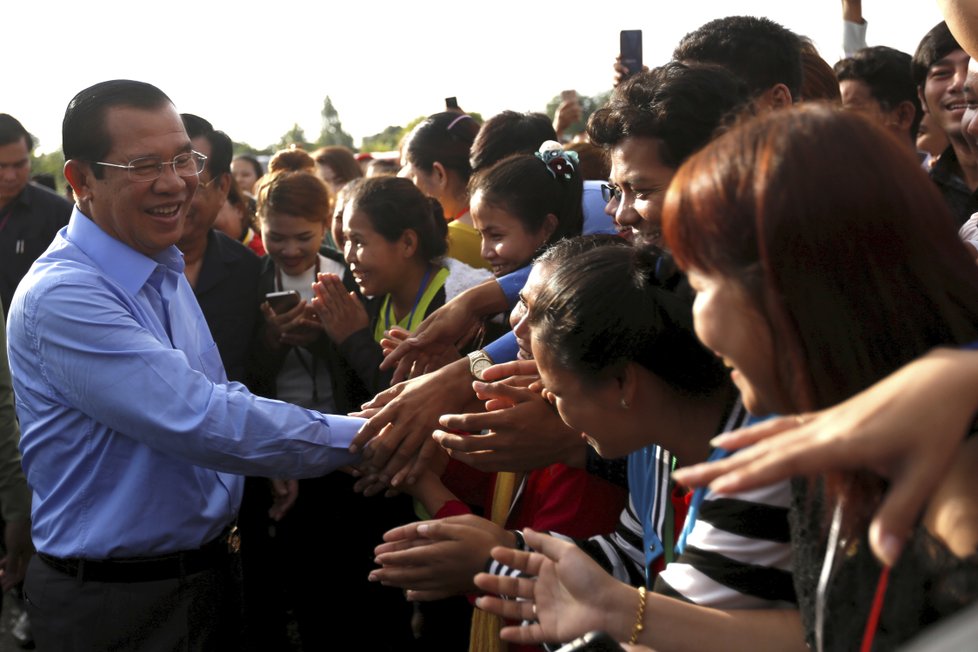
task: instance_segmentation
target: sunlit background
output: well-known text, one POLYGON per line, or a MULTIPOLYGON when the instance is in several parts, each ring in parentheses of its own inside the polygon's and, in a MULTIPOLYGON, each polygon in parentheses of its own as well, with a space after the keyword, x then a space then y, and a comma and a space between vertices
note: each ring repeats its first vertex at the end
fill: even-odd
MULTIPOLYGON (((544 110, 548 101, 567 88, 589 96, 608 90, 621 29, 643 29, 645 64, 664 63, 681 36, 712 18, 737 14, 764 15, 814 40, 824 58, 833 64, 841 55, 841 8, 839 0, 715 0, 660 2, 621 0, 611 3, 497 0, 480 4, 431 0, 416 2, 301 2, 294 0, 235 3, 177 0, 143 3, 114 0, 22 2, 8 1, 2 9, 4 62, 0 98, 0 111, 15 115, 39 140, 38 152, 49 152, 60 147, 60 125, 65 106, 77 90, 110 78, 131 78, 151 82, 169 94, 180 110, 200 114, 237 140, 261 149, 276 142, 297 123, 312 141, 319 133, 324 97, 330 96, 344 128, 359 146, 362 138, 442 109, 446 96, 456 96, 461 107, 488 117, 503 109, 544 110)), ((941 19, 934 0, 863 0, 863 12, 869 22, 868 44, 886 44, 912 53, 923 34, 941 19)))

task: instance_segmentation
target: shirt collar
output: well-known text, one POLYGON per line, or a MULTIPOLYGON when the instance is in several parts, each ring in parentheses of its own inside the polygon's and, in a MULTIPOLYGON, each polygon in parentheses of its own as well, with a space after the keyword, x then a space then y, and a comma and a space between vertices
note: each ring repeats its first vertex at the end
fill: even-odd
POLYGON ((67 238, 96 263, 105 274, 132 294, 137 293, 157 267, 161 265, 178 274, 182 274, 184 267, 182 254, 175 246, 171 246, 151 258, 133 249, 104 231, 75 205, 67 229, 67 238))

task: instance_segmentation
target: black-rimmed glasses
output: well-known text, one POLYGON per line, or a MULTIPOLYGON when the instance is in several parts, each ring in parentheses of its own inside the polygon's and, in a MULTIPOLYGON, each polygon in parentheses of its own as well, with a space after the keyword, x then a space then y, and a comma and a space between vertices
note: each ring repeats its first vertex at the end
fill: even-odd
POLYGON ((601 186, 602 197, 605 202, 610 202, 613 197, 616 201, 620 201, 622 196, 622 190, 618 185, 607 183, 602 183, 601 186))

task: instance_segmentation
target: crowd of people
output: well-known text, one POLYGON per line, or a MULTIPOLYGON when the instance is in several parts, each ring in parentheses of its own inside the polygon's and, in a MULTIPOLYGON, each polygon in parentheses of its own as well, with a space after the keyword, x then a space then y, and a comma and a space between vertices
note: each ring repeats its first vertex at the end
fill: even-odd
POLYGON ((373 165, 343 147, 281 150, 266 163, 233 153, 232 139, 204 117, 179 112, 162 90, 143 82, 113 79, 82 90, 69 102, 62 127, 70 202, 29 181, 30 135, 17 119, 0 113, 0 288, 8 356, 0 356, 0 513, 5 524, 0 588, 21 590, 38 650, 518 650, 549 649, 710 650, 892 650, 926 636, 978 602, 978 453, 978 263, 978 69, 968 52, 978 41, 978 2, 944 0, 948 19, 926 32, 913 56, 885 46, 867 47, 859 2, 843 1, 848 56, 831 67, 806 39, 766 18, 738 16, 714 19, 681 39, 670 62, 640 71, 615 63, 615 89, 571 144, 564 128, 581 109, 569 95, 555 117, 507 110, 481 123, 457 107, 431 115, 404 137, 398 166, 373 165))

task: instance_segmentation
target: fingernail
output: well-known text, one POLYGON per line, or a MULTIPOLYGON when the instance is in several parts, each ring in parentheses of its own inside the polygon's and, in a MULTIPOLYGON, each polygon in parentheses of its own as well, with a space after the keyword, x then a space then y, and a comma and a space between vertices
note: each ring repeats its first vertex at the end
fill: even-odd
POLYGON ((886 566, 893 566, 899 558, 902 551, 903 543, 902 539, 890 533, 885 533, 880 530, 877 523, 873 523, 870 528, 870 540, 877 554, 886 566))
POLYGON ((375 573, 370 573, 368 576, 368 581, 372 582, 376 582, 380 580, 379 579, 375 573))
POLYGON ((358 446, 351 444, 348 450, 352 454, 353 454, 357 453, 359 449, 358 446))
POLYGON ((715 437, 710 440, 709 443, 712 447, 718 448, 722 448, 722 446, 727 437, 724 433, 715 437))
POLYGON ((417 533, 421 535, 425 535, 429 532, 430 528, 430 524, 422 524, 417 527, 417 533))

